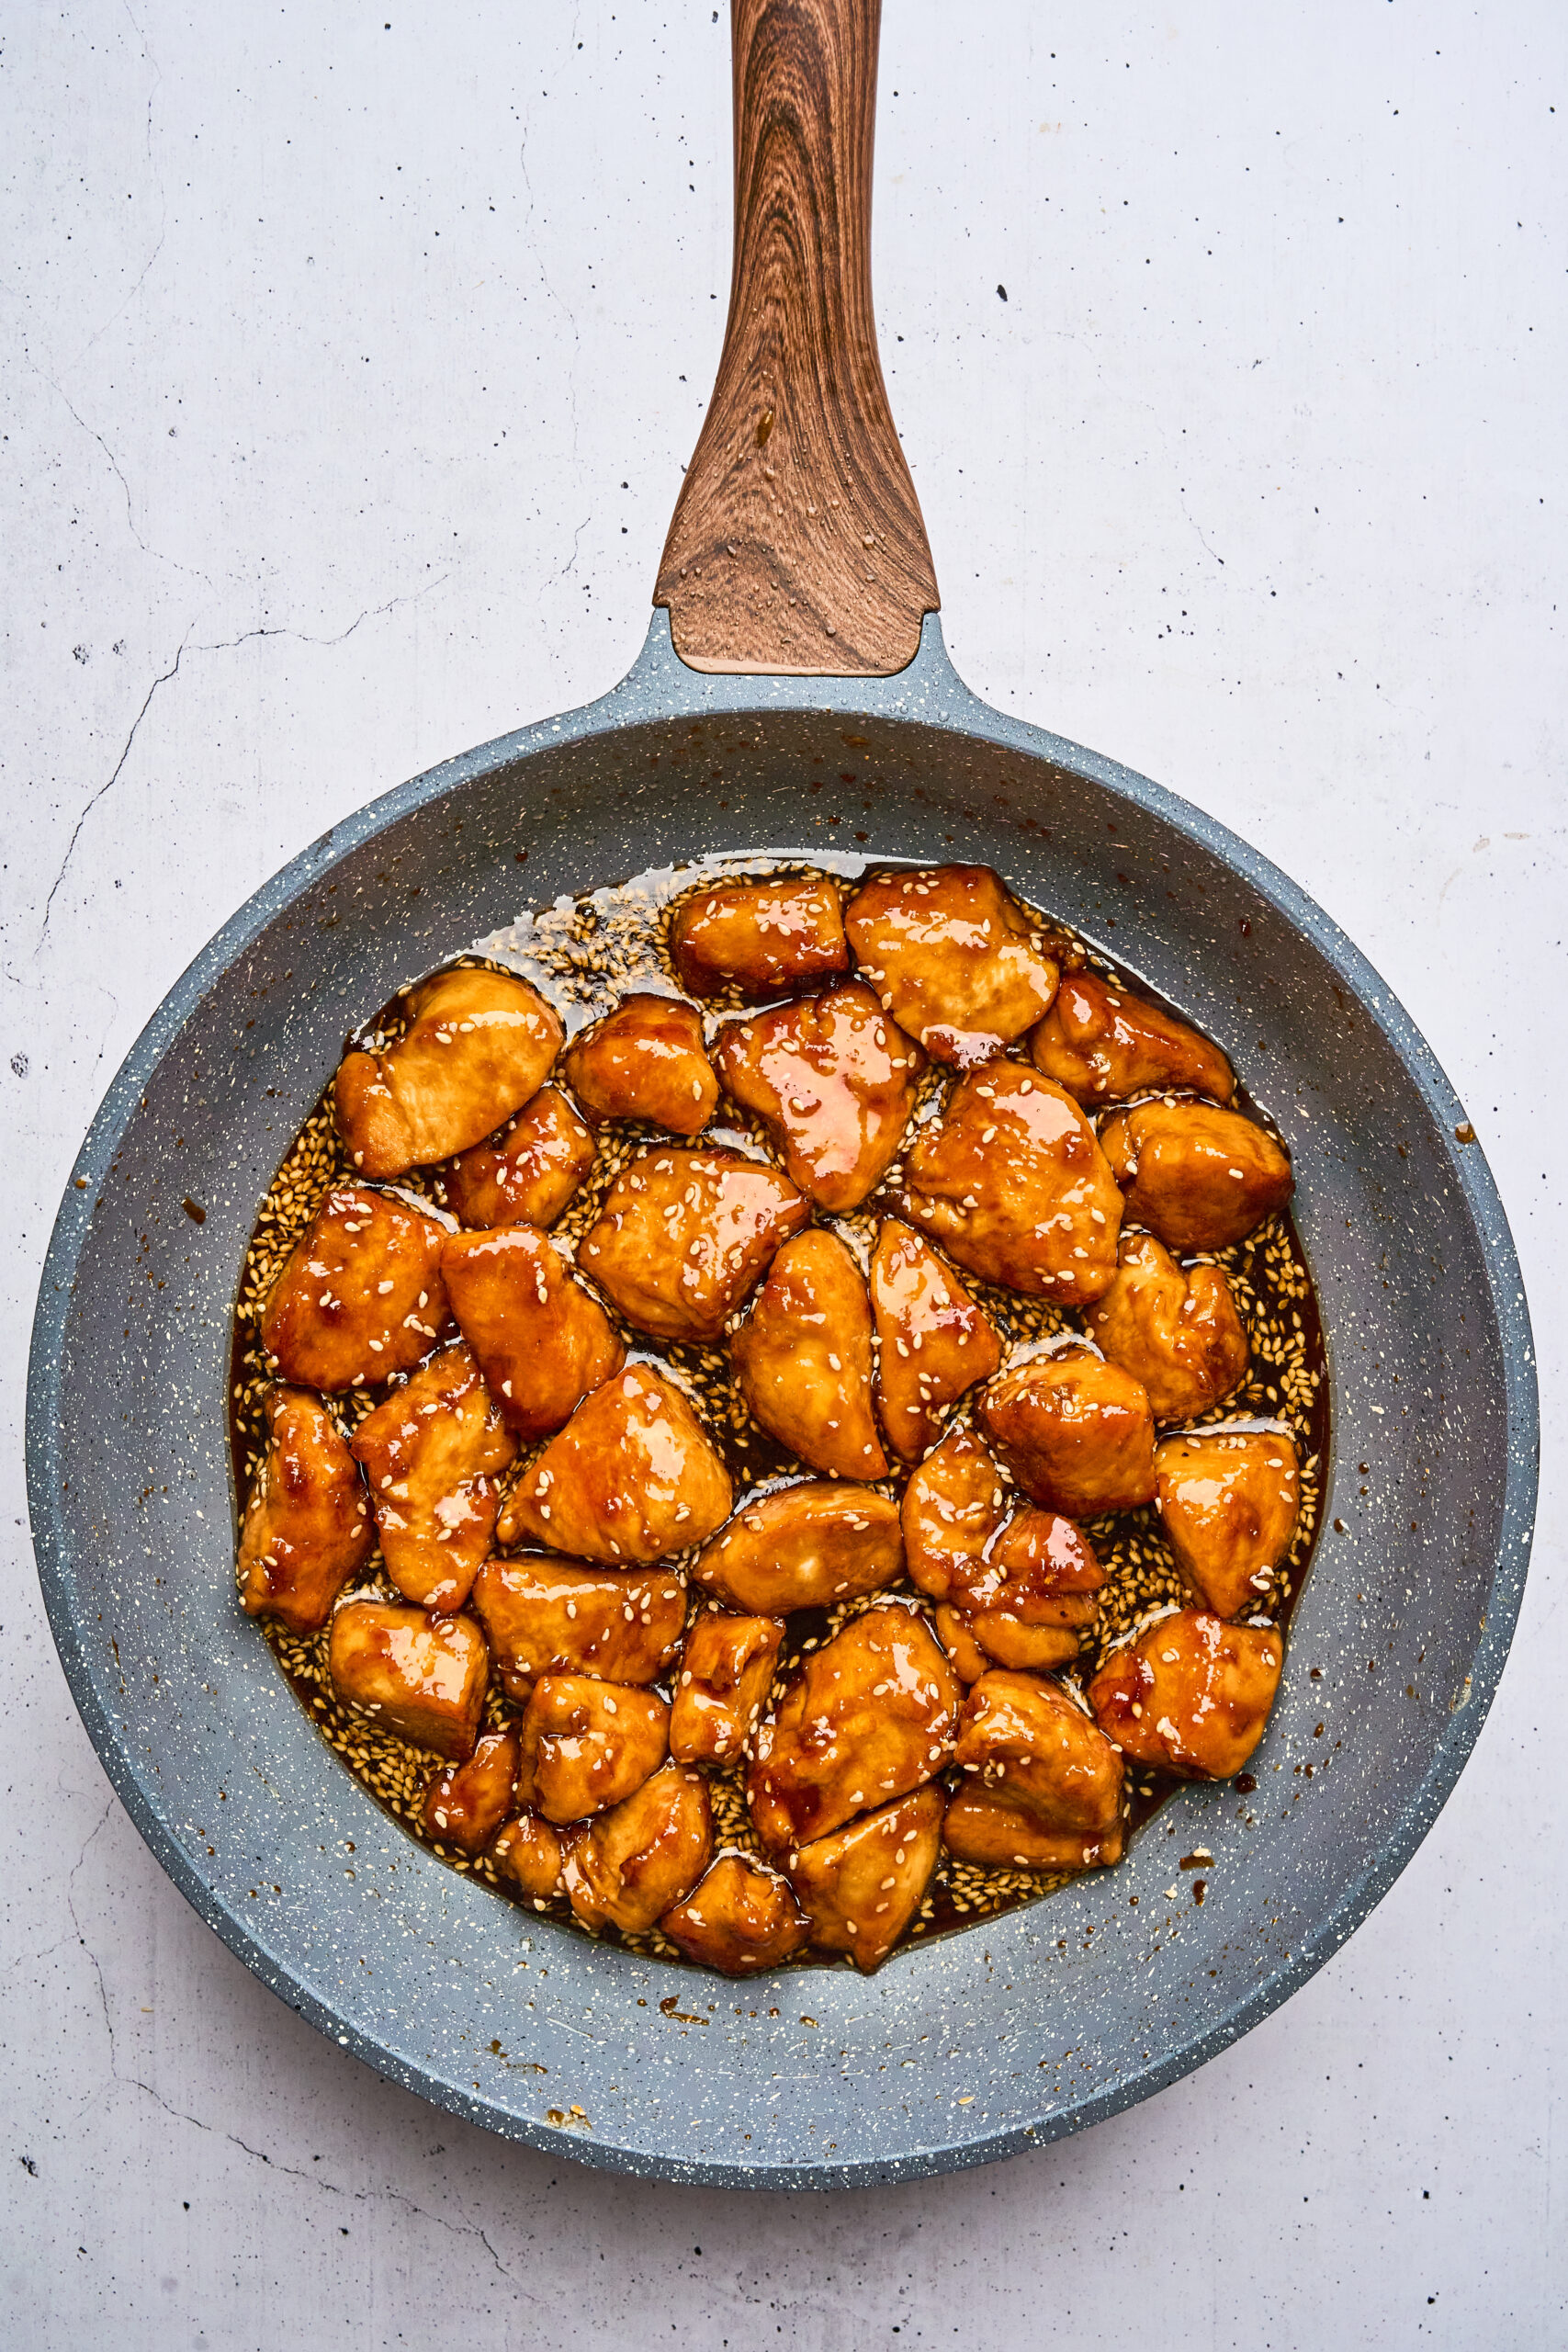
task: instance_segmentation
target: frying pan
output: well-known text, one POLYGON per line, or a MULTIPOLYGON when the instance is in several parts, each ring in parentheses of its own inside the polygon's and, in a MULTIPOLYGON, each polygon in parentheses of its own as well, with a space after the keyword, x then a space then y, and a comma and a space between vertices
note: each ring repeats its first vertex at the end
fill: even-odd
POLYGON ((48 1611, 73 1695, 116 1789, 152 1849, 197 1912, 289 2006, 387 2076, 506 2135, 634 2174, 728 2185, 867 2183, 977 2164, 1081 2128, 1175 2080, 1248 2029, 1323 1963, 1387 1888, 1433 1821, 1477 1735, 1506 1652, 1525 1576, 1535 1487, 1536 1404, 1527 1307, 1503 1210, 1464 1113, 1427 1046, 1367 962, 1302 891, 1244 842, 1139 775, 981 704, 945 658, 923 525, 886 407, 872 322, 867 234, 878 0, 735 0, 736 255, 728 335, 716 391, 671 526, 646 648, 626 679, 593 705, 513 733, 413 779, 317 841, 235 914, 165 999, 115 1079, 86 1137, 55 1226, 34 1329, 27 1437, 32 1523, 48 1611), (998 1919, 899 1952, 872 1979, 831 1968, 731 1985, 524 1915, 406 1837, 341 1770, 235 1604, 225 1399, 231 1311, 257 1205, 355 1023, 409 975, 449 958, 534 906, 672 862, 758 851, 988 863, 1214 1034, 1287 1136, 1328 1341, 1334 1430, 1321 1544, 1296 1611, 1280 1698, 1252 1766, 1258 1787, 1188 1786, 1134 1840, 1127 1860, 998 1919), (1178 1856, 1200 1844, 1213 1856, 1204 1906, 1166 1894, 1178 1856))

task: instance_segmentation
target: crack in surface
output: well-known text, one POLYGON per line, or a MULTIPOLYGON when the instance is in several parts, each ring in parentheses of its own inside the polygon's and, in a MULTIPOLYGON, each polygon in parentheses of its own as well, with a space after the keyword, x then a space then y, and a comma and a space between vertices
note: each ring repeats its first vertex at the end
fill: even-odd
POLYGON ((59 868, 48 894, 35 955, 40 954, 47 941, 54 899, 62 884, 88 816, 117 783, 124 768, 138 731, 159 689, 176 676, 189 637, 182 640, 170 668, 154 678, 136 716, 113 771, 90 797, 79 813, 59 868))
POLYGON ((148 171, 159 197, 160 226, 153 248, 126 296, 75 356, 79 363, 128 310, 136 298, 163 249, 167 235, 167 198, 163 175, 154 159, 153 106, 164 77, 142 28, 131 10, 129 0, 122 0, 122 8, 137 38, 144 62, 152 70, 153 79, 147 95, 145 144, 148 171))

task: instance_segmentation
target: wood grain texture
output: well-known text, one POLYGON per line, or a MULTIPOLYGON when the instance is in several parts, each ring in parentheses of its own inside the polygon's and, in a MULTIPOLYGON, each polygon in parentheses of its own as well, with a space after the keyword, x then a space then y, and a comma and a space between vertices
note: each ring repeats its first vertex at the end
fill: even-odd
POLYGON ((923 520, 889 410, 877 349, 871 288, 870 221, 879 0, 731 0, 735 108, 735 246, 728 322, 715 390, 671 523, 653 601, 667 606, 679 654, 698 670, 807 674, 894 674, 915 656, 923 616, 940 604, 923 520))

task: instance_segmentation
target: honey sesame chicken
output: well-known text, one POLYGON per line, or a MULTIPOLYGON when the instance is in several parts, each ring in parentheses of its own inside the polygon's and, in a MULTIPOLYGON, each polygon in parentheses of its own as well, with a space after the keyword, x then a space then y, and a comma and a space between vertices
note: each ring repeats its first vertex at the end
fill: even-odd
POLYGON ((440 974, 407 993, 408 1027, 400 1040, 379 1052, 350 1051, 341 1064, 333 1085, 336 1122, 356 1171, 367 1178, 388 1179, 463 1151, 490 1135, 534 1095, 554 1064, 565 1030, 551 1006, 522 978, 488 971, 465 969, 440 974))
POLYGON ((964 1777, 947 1809, 943 1841, 957 1859, 987 1866, 1016 1866, 1046 1871, 1069 1871, 1117 1862, 1122 1850, 1122 1758, 1090 1717, 1057 1685, 1026 1673, 994 1671, 974 1683, 962 1710, 954 1761, 964 1777))
POLYGON ((1156 1504, 1163 1531, 1180 1568, 1201 1604, 1226 1619, 1257 1608, 1268 1592, 1272 1572, 1286 1556, 1297 1521, 1300 1487, 1299 1458, 1289 1435, 1280 1429, 1227 1430, 1223 1427, 1168 1438, 1156 1453, 1156 1504))
POLYGON ((237 1564, 243 1605, 249 1614, 271 1613, 293 1634, 310 1634, 325 1624, 337 1596, 363 1567, 373 1548, 373 1531, 366 1488, 337 1423, 317 1396, 304 1389, 274 1385, 265 1394, 266 1444, 248 1500, 241 1532, 237 1564))
POLYGON ((542 1906, 561 1893, 565 1850, 560 1832, 536 1813, 526 1812, 502 1825, 490 1848, 491 1860, 503 1885, 542 1906))
POLYGON ((773 1713, 754 1732, 746 1800, 761 1843, 773 1850, 823 1836, 857 1814, 916 1789, 942 1770, 951 1758, 960 1693, 957 1679, 922 1616, 908 1605, 891 1601, 867 1610, 807 1658, 773 1713))
POLYGON ((1203 1262, 1183 1270, 1156 1238, 1145 1233, 1127 1233, 1121 1238, 1117 1278, 1106 1295, 1085 1317, 1093 1337, 1111 1363, 1120 1365, 1143 1385, 1156 1421, 1167 1422, 1191 1418, 1215 1406, 1244 1380, 1249 1361, 1249 1343, 1223 1269, 1203 1262))
POLYGON ((874 1489, 844 1483, 807 1481, 745 1498, 738 1514, 700 1555, 692 1572, 695 1581, 739 1611, 778 1615, 800 1609, 827 1606, 876 1590, 895 1582, 904 1572, 905 1554, 898 1503, 874 1489))
POLYGON ((573 1040, 563 1057, 562 1073, 591 1121, 632 1121, 649 1124, 684 1136, 696 1136, 710 1121, 718 1100, 718 1084, 705 1047, 702 1015, 694 1006, 662 994, 640 992, 626 996, 608 1016, 573 1040))
POLYGON ((1234 1076, 1224 1054, 1191 1026, 1087 968, 1063 976, 1053 1006, 1030 1037, 1031 1052, 1036 1068, 1066 1089, 1087 1109, 1156 1089, 1179 1088, 1227 1103, 1234 1092, 1234 1076))
POLYGON ((838 1214, 852 1209, 876 1186, 896 1156, 910 1116, 927 1057, 884 1012, 872 991, 857 981, 835 988, 819 996, 792 1001, 727 1027, 719 1037, 716 1057, 725 1091, 759 1116, 779 1150, 791 1181, 823 1208, 838 1214))
POLYGON ((1147 1394, 1132 1374, 1082 1341, 1071 1341, 1026 1359, 992 1382, 979 1401, 979 1419, 1003 1461, 1032 1498, 1050 1510, 1080 1519, 1133 1509, 1151 1501, 1155 1493, 1154 1417, 1147 1394))
POLYGON ((387 1573, 406 1599, 447 1613, 462 1607, 491 1545, 499 1506, 495 1477, 515 1459, 516 1447, 468 1347, 459 1341, 433 1355, 357 1426, 350 1444, 354 1455, 366 1470, 387 1573))
POLYGON ((975 1637, 968 1620, 958 1609, 948 1603, 938 1603, 932 1609, 933 1628, 960 1681, 967 1686, 993 1668, 996 1663, 979 1645, 975 1637))
POLYGON ((815 1227, 781 1247, 746 1321, 732 1338, 731 1355, 737 1384, 756 1420, 805 1464, 818 1470, 862 1479, 879 1479, 888 1468, 872 1410, 873 1332, 866 1286, 844 1243, 815 1227))
POLYGON ((635 1362, 592 1393, 512 1489, 498 1523, 498 1539, 506 1545, 527 1540, 583 1558, 622 1565, 646 1564, 704 1541, 729 1514, 733 1490, 728 1474, 682 1392, 666 1375, 635 1362))
POLYGON ((940 1122, 923 1129, 907 1158, 901 1215, 931 1235, 963 1266, 987 1280, 1068 1306, 1083 1306, 1102 1295, 1113 1279, 1122 1198, 1087 1119, 1066 1091, 1018 1061, 1004 1058, 968 1077, 955 1090, 940 1122))
POLYGON ((869 1289, 877 1340, 876 1407, 890 1448, 905 1461, 917 1462, 940 1437, 948 1411, 970 1388, 994 1373, 1000 1360, 1000 1344, 994 1324, 928 1241, 897 1220, 882 1222, 871 1262, 869 1289))
POLYGON ((545 1555, 518 1555, 487 1560, 474 1587, 473 1606, 485 1629, 497 1674, 509 1698, 525 1703, 539 1678, 558 1674, 587 1675, 620 1684, 641 1685, 654 1681, 679 1650, 686 1612, 685 1589, 669 1569, 620 1569, 545 1555))
POLYGON ((423 1804, 423 1825, 430 1837, 472 1857, 481 1852, 512 1813, 520 1765, 519 1734, 514 1724, 481 1736, 468 1762, 446 1766, 431 1778, 423 1804))
POLYGON ((956 1616, 964 1635, 997 1664, 1043 1671, 1077 1657, 1083 1631, 1095 1618, 1104 1573, 1092 1548, 1072 1521, 1032 1505, 1020 1508, 983 1442, 971 1429, 952 1430, 911 1476, 902 1507, 908 1574, 919 1589, 956 1616))
POLYGON ((333 1186, 278 1272, 266 1300, 261 1325, 261 1341, 288 1381, 332 1394, 360 1385, 377 1385, 417 1363, 440 1336, 448 1320, 448 1302, 439 1266, 450 1223, 389 1193, 353 1184, 333 1186))
POLYGON ((1054 1001, 1059 972, 1042 925, 1013 899, 993 870, 986 866, 951 865, 873 878, 863 886, 845 909, 845 925, 861 976, 874 989, 885 1009, 937 1060, 968 1069, 988 1059, 1040 1020, 1054 1001))
POLYGON ((615 1374, 626 1361, 626 1349, 601 1304, 571 1272, 547 1234, 522 1225, 448 1237, 441 1266, 454 1314, 508 1425, 529 1441, 560 1429, 584 1396, 615 1374))
POLYGON ((810 1928, 785 1877, 736 1849, 719 1853, 694 1891, 659 1921, 660 1930, 691 1960, 730 1976, 744 1976, 782 1964, 806 1943, 810 1928))
POLYGON ((543 1087, 495 1139, 476 1145, 452 1161, 446 1177, 446 1196, 451 1208, 467 1227, 489 1227, 525 1224, 546 1229, 554 1224, 592 1168, 597 1148, 592 1131, 564 1093, 554 1086, 543 1087))
POLYGON ((522 1804, 558 1827, 622 1802, 662 1763, 668 1752, 669 1705, 652 1692, 575 1674, 543 1676, 536 1684, 519 1724, 520 1756, 516 1792, 522 1804))
POLYGON ((699 999, 716 995, 733 986, 748 1001, 764 1001, 791 989, 848 971, 849 956, 839 893, 830 881, 804 879, 722 886, 693 895, 677 909, 670 928, 670 949, 681 984, 699 999))
POLYGON ((655 1773, 631 1796, 571 1834, 567 1842, 561 1883, 580 1923, 596 1931, 611 1925, 625 1933, 645 1933, 664 1914, 689 1895, 706 1870, 713 1849, 711 1804, 705 1781, 692 1770, 671 1763, 655 1773))
POLYGON ((918 1912, 936 1867, 941 1847, 943 1797, 940 1787, 928 1786, 790 1852, 786 1867, 795 1894, 808 1921, 812 1948, 824 1952, 847 1952, 858 1969, 869 1973, 885 1960, 918 1912))
POLYGON ((672 1148, 644 1152, 617 1177, 577 1256, 582 1270, 599 1283, 631 1323, 658 1338, 701 1342, 719 1339, 728 1318, 755 1287, 781 1243, 807 1224, 810 1206, 796 1188, 769 1164, 729 1151, 692 1151, 672 1148))
POLYGON ((1101 1730, 1136 1762, 1188 1779, 1228 1780, 1244 1767, 1261 1736, 1276 1695, 1282 1664, 1283 1638, 1275 1626, 1231 1625, 1208 1611, 1184 1611, 1163 1616, 1108 1658, 1089 1686, 1089 1700, 1101 1730))
POLYGON ((785 1630, 783 1621, 771 1616, 740 1616, 707 1610, 694 1620, 685 1644, 675 1687, 670 1732, 670 1752, 677 1761, 726 1763, 737 1759, 767 1699, 785 1630))
POLYGON ((489 1679, 488 1657, 480 1628, 468 1616, 431 1617, 422 1609, 358 1598, 342 1601, 333 1617, 328 1645, 328 1674, 341 1697, 371 1716, 378 1726, 452 1761, 464 1762, 474 1753, 489 1679))
POLYGON ((1128 1220, 1145 1226, 1172 1250, 1217 1251, 1245 1238, 1289 1201, 1294 1184, 1291 1163, 1280 1143, 1253 1120, 1212 1103, 1161 1098, 1112 1113, 1100 1126, 1100 1146, 1123 1193, 1128 1220))

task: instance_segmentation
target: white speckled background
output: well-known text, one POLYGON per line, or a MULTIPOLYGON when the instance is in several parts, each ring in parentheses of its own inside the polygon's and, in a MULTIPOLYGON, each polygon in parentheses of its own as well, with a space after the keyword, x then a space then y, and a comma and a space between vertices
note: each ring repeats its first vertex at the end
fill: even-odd
POLYGON ((233 904, 335 818, 440 756, 603 689, 634 656, 662 533, 717 356, 728 255, 728 34, 706 5, 228 7, 80 0, 8 13, 0 56, 3 622, 0 1079, 16 1231, 6 1286, 0 1991, 0 2335, 19 2347, 513 2346, 963 2345, 967 2352, 1152 2339, 1181 2348, 1568 2344, 1568 2090, 1562 1800, 1552 1722, 1568 1662, 1561 1461, 1564 757, 1562 382, 1568 17, 1541 0, 1484 12, 1442 0, 1078 10, 894 0, 884 34, 875 265, 885 363, 935 550, 953 657, 982 694, 1156 775, 1258 842, 1347 926, 1421 1023, 1471 1110, 1508 1205, 1537 1318, 1548 1444, 1537 1556, 1512 1661, 1474 1758, 1435 1832, 1375 1917, 1303 1994, 1203 2073, 1079 2140, 951 2181, 829 2198, 656 2190, 501 2144, 382 2084, 276 2004, 186 1911, 118 1810, 73 1711, 39 1604, 22 1499, 19 1430, 31 1297, 62 1182, 108 1077, 165 989, 233 904))

